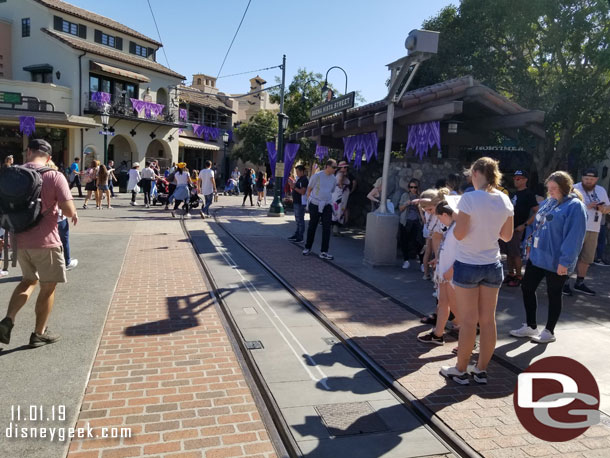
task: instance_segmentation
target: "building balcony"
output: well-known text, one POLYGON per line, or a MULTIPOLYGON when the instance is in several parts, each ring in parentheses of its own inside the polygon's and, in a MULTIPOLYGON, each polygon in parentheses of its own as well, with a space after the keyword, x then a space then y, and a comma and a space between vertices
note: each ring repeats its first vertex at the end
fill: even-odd
POLYGON ((70 113, 73 94, 70 88, 50 83, 44 83, 16 80, 0 79, 0 92, 4 92, 14 94, 19 94, 20 103, 9 103, 13 98, 7 98, 8 102, 0 102, 0 108, 8 108, 16 110, 23 110, 37 112, 51 112, 56 111, 70 113))

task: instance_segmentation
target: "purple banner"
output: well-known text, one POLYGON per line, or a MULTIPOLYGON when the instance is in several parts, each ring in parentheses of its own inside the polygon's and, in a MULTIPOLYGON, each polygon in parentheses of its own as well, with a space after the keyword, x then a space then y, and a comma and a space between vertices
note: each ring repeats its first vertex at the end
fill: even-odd
POLYGON ((282 190, 284 187, 289 173, 292 169, 297 153, 301 145, 297 143, 286 143, 284 150, 284 174, 282 183, 282 190))
POLYGON ((185 121, 186 123, 188 115, 188 114, 186 109, 180 108, 179 111, 179 119, 185 121))
POLYGON ((155 118, 159 116, 163 111, 165 105, 148 102, 137 99, 131 98, 130 99, 132 106, 137 113, 140 114, 144 111, 146 118, 155 118))
POLYGON ((21 132, 28 137, 30 137, 35 131, 35 118, 30 116, 21 116, 19 117, 20 125, 20 132, 21 132))
POLYGON ((408 141, 406 150, 413 149, 417 158, 418 156, 421 161, 423 158, 434 145, 440 150, 441 149, 440 138, 440 121, 427 122, 429 123, 415 124, 408 127, 408 141))
POLYGON ((111 96, 110 93, 104 92, 92 92, 91 95, 91 101, 95 102, 100 105, 107 104, 109 104, 111 100, 111 96))
POLYGON ((320 162, 327 156, 329 155, 329 151, 328 147, 319 145, 316 146, 315 156, 318 160, 320 162))
POLYGON ((354 165, 356 169, 361 169, 362 157, 364 153, 368 163, 373 156, 377 159, 378 151, 378 140, 376 132, 348 137, 343 137, 344 147, 344 156, 349 164, 353 156, 354 158, 354 165))
POLYGON ((277 159, 277 153, 276 146, 275 142, 267 142, 266 144, 268 153, 271 172, 272 177, 275 177, 275 171, 277 159))
POLYGON ((144 110, 146 102, 138 99, 130 98, 130 100, 135 111, 139 114, 144 110))

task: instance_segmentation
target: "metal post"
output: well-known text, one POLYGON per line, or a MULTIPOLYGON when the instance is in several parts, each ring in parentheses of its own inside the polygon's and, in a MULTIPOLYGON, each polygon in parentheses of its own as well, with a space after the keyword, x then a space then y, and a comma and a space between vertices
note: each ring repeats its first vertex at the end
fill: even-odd
POLYGON ((382 175, 382 184, 380 204, 378 212, 381 213, 387 213, 387 204, 388 175, 391 155, 391 151, 393 131, 393 127, 394 111, 395 105, 393 100, 390 100, 387 108, 386 131, 385 139, 384 156, 382 175))
POLYGON ((269 208, 268 216, 284 216, 284 208, 281 201, 281 191, 283 170, 279 170, 284 158, 284 138, 283 126, 284 102, 285 79, 286 61, 286 57, 284 54, 281 69, 282 67, 282 79, 280 89, 280 109, 278 119, 277 159, 275 173, 275 181, 274 198, 269 208))
POLYGON ((108 134, 107 127, 104 127, 104 136, 103 134, 104 140, 104 160, 103 164, 106 166, 108 162, 108 154, 107 135, 106 136, 107 132, 108 134))

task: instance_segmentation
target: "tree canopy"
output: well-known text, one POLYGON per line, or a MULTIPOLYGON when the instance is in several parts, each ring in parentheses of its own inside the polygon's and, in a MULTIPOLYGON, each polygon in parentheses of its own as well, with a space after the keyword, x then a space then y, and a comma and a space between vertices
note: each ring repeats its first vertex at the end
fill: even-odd
POLYGON ((534 165, 542 176, 566 163, 569 152, 577 153, 581 166, 605 155, 610 134, 610 11, 606 0, 462 0, 459 7, 449 6, 440 11, 438 15, 424 22, 424 28, 441 32, 438 56, 425 64, 414 82, 416 86, 422 86, 468 74, 527 108, 545 110, 546 140, 544 146, 532 152, 534 165))
POLYGON ((236 130, 236 136, 239 141, 233 151, 232 156, 245 162, 251 162, 256 165, 261 165, 267 163, 267 155, 266 142, 274 140, 277 134, 278 127, 277 114, 271 111, 263 110, 256 113, 249 121, 238 126, 236 130))

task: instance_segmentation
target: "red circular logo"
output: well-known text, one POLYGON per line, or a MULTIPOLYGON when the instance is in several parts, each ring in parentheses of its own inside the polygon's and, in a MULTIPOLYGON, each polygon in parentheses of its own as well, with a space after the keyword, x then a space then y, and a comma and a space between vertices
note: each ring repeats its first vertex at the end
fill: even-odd
POLYGON ((566 357, 548 357, 535 362, 519 375, 513 398, 514 408, 521 423, 528 432, 540 439, 551 442, 564 442, 575 438, 600 421, 599 406, 600 402, 599 388, 593 376, 586 367, 574 360, 566 357))

